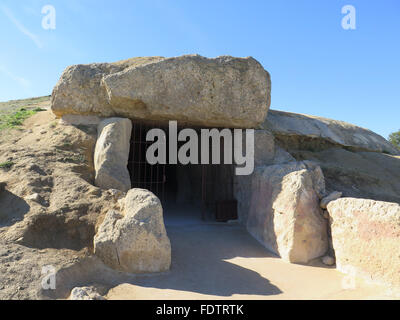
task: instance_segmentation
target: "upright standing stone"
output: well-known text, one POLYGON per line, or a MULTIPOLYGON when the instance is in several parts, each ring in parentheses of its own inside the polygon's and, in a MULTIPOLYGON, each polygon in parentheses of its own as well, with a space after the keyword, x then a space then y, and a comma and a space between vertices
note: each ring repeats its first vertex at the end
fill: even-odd
POLYGON ((322 217, 318 193, 322 193, 322 184, 315 168, 309 169, 303 162, 294 162, 287 164, 258 167, 253 175, 250 208, 247 223, 247 230, 267 248, 285 260, 294 263, 305 263, 326 253, 328 248, 327 221, 322 217))
POLYGON ((98 130, 98 138, 96 144, 94 156, 94 164, 96 173, 95 178, 95 185, 104 189, 117 189, 126 192, 131 188, 131 184, 129 172, 127 166, 129 155, 132 124, 129 119, 121 118, 108 118, 99 123, 98 130))

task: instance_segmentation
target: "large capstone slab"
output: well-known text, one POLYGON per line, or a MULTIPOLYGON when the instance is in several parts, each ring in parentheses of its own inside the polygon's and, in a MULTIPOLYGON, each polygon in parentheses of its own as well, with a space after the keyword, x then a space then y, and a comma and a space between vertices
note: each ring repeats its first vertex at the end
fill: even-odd
POLYGON ((105 117, 115 116, 156 121, 175 120, 185 124, 225 127, 253 128, 262 123, 266 117, 270 104, 271 81, 269 73, 252 57, 240 58, 225 56, 210 59, 197 55, 186 55, 181 57, 165 58, 158 57, 134 58, 117 63, 80 65, 70 66, 63 73, 52 94, 52 111, 58 116, 73 114, 95 115, 105 117))
POLYGON ((354 150, 380 152, 396 155, 400 154, 399 150, 383 137, 370 130, 362 128, 352 124, 341 121, 319 117, 280 111, 270 110, 265 121, 260 127, 262 129, 269 129, 275 136, 285 140, 289 143, 288 147, 295 148, 304 147, 305 139, 324 140, 331 143, 331 146, 348 147, 354 150))
POLYGON ((154 194, 147 190, 141 189, 131 189, 124 198, 120 200, 121 211, 109 210, 94 239, 94 250, 96 255, 107 265, 116 270, 132 273, 145 273, 166 271, 170 268, 171 260, 171 248, 170 241, 167 235, 164 223, 162 207, 160 201, 154 194))

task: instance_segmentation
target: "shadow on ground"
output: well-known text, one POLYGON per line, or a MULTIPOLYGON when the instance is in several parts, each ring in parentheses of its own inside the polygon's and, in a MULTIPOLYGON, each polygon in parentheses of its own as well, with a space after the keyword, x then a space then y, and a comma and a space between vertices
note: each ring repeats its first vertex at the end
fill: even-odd
POLYGON ((225 224, 209 224, 193 220, 183 220, 179 223, 180 218, 175 216, 172 217, 165 213, 166 226, 172 249, 172 263, 170 273, 152 276, 140 276, 130 283, 140 287, 177 290, 224 297, 228 297, 235 294, 268 296, 282 293, 280 289, 258 273, 249 269, 237 265, 230 259, 239 258, 256 258, 275 257, 270 254, 240 226, 225 224))
POLYGON ((30 208, 28 204, 25 200, 6 190, 2 190, 0 193, 0 204, 1 202, 0 211, 0 227, 6 227, 10 226, 19 221, 23 220, 25 214, 29 212, 30 208))

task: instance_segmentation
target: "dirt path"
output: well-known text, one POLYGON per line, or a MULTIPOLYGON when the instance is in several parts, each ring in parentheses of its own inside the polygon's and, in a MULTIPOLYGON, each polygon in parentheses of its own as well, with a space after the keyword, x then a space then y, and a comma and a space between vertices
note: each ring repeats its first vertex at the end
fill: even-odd
POLYGON ((270 254, 240 226, 225 224, 207 224, 193 218, 185 220, 178 216, 170 216, 166 213, 166 225, 173 249, 171 272, 161 275, 140 277, 133 283, 122 284, 110 290, 107 295, 107 299, 176 299, 180 300, 189 299, 381 299, 391 298, 388 292, 382 287, 368 285, 358 280, 355 283, 357 289, 343 289, 354 283, 333 268, 327 268, 317 261, 311 266, 289 264, 270 254))

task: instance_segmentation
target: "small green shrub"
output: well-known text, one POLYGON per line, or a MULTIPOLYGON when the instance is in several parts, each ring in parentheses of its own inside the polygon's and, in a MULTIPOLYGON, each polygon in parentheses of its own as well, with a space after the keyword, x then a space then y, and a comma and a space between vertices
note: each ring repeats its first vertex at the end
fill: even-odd
POLYGON ((400 129, 399 131, 391 133, 389 136, 389 140, 393 145, 399 149, 400 149, 400 129))
POLYGON ((8 169, 10 168, 15 164, 11 161, 8 161, 0 163, 0 169, 8 169))

